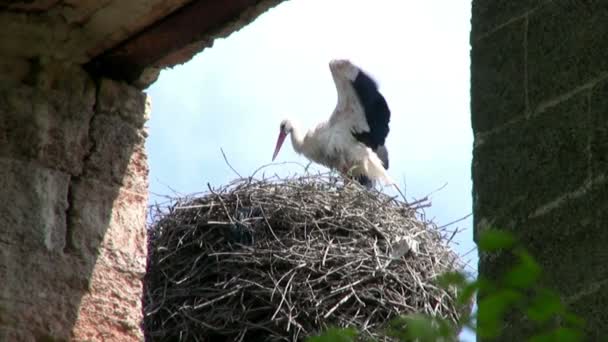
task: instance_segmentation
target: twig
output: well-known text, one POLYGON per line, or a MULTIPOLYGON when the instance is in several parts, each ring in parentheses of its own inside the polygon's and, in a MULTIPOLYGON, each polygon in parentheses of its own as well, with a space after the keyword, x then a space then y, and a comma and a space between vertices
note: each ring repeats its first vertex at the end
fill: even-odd
POLYGON ((198 310, 211 305, 228 297, 232 296, 242 290, 241 288, 237 288, 237 289, 231 291, 214 299, 201 304, 197 305, 193 307, 194 310, 198 310))
POLYGON ((231 165, 226 156, 222 148, 220 148, 220 150, 224 159, 225 162, 229 167, 239 178, 243 178, 237 170, 231 165))
POLYGON ((465 216, 438 227, 438 229, 442 229, 454 224, 465 220, 473 215, 474 214, 470 213, 465 216))

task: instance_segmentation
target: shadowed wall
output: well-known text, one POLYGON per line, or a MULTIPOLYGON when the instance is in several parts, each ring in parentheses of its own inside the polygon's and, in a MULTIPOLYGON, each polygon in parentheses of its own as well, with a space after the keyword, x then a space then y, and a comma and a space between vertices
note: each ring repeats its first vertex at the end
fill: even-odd
POLYGON ((145 210, 147 202, 147 162, 144 147, 145 130, 143 126, 149 110, 146 94, 126 84, 105 79, 94 81, 78 66, 30 61, 25 64, 27 77, 4 81, 0 86, 0 225, 0 341, 140 340, 142 280, 145 269, 145 210))
MULTIPOLYGON (((473 194, 475 234, 490 226, 514 232, 538 260, 546 272, 545 284, 558 290, 564 302, 587 321, 588 340, 600 340, 608 336, 608 205, 608 190, 606 173, 608 162, 608 1, 558 0, 553 1, 541 0, 514 1, 500 0, 473 0, 471 43, 471 99, 472 121, 475 137, 472 172, 474 184, 473 194)), ((524 317, 512 317, 500 340, 509 341, 522 340, 530 328, 524 317)), ((491 258, 482 254, 479 263, 480 276, 494 277, 504 272, 507 262, 503 257, 491 258)))

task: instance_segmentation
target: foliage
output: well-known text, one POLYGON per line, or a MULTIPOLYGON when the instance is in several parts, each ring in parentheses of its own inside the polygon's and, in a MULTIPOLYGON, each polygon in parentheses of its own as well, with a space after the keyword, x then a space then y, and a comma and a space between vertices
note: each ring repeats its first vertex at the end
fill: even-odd
MULTIPOLYGON (((509 255, 515 259, 514 265, 503 274, 501 278, 492 280, 484 278, 469 280, 464 273, 454 272, 444 274, 437 279, 437 284, 443 288, 456 287, 458 295, 457 301, 465 313, 456 327, 442 318, 418 314, 402 316, 389 322, 386 333, 400 341, 434 342, 439 341, 455 341, 459 332, 464 328, 468 328, 477 333, 478 338, 489 339, 500 337, 503 328, 505 316, 509 314, 516 314, 527 319, 535 328, 536 333, 528 338, 528 342, 544 342, 555 341, 572 342, 584 340, 583 333, 584 321, 568 311, 557 293, 540 285, 542 274, 541 267, 525 249, 519 245, 514 237, 506 231, 491 229, 482 233, 477 244, 480 252, 487 254, 499 253, 503 256, 509 255), (467 310, 477 294, 481 294, 478 303, 478 311, 474 314, 469 314, 467 310)), ((357 335, 354 329, 334 329, 310 339, 306 342, 342 342, 355 341, 357 335)))

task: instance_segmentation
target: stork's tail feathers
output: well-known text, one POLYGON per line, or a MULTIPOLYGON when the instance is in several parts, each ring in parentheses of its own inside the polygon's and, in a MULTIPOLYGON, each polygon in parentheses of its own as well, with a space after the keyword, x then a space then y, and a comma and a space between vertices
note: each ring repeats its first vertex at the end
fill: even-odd
POLYGON ((389 162, 388 151, 384 145, 380 145, 375 151, 379 158, 382 162, 385 169, 388 169, 389 167, 389 162))
POLYGON ((363 165, 363 175, 365 175, 365 178, 372 180, 378 180, 382 182, 386 186, 390 186, 396 184, 388 174, 384 166, 382 161, 377 154, 370 150, 369 151, 368 155, 365 159, 363 165))

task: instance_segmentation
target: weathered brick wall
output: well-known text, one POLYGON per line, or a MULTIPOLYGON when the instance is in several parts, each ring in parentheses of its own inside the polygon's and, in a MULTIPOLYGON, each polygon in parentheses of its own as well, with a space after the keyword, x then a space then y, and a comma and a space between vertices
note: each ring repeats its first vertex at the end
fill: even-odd
POLYGON ((145 268, 145 210, 147 198, 147 163, 144 148, 145 130, 143 126, 149 111, 147 96, 131 86, 107 80, 93 81, 80 67, 28 60, 3 60, 3 67, 14 72, 3 75, 0 85, 0 341, 45 341, 78 340, 136 341, 142 338, 140 326, 141 314, 142 279, 145 268))
MULTIPOLYGON (((472 121, 475 137, 473 169, 475 229, 476 234, 490 225, 515 232, 538 259, 546 271, 545 283, 557 289, 571 309, 586 319, 589 340, 604 340, 608 334, 608 191, 606 174, 608 158, 608 1, 556 0, 533 0, 521 1, 499 0, 473 0, 471 44, 472 74, 471 95, 472 121)), ((479 268, 480 275, 494 277, 504 270, 506 260, 480 255, 479 268)), ((527 330, 525 319, 517 316, 504 331, 502 341, 521 341, 527 330)))

